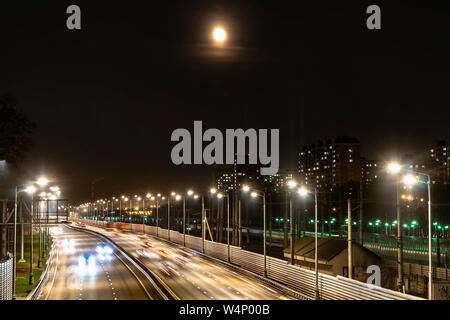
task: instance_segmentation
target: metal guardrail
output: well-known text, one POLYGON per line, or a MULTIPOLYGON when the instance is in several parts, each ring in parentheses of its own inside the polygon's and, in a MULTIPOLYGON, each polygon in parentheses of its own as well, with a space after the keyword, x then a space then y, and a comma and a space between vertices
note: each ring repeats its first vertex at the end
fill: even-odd
MULTIPOLYGON (((330 300, 424 300, 415 296, 404 294, 398 292, 344 277, 340 276, 332 276, 319 273, 319 291, 321 299, 330 300)), ((287 261, 267 256, 267 274, 268 278, 276 281, 310 298, 314 298, 315 280, 315 275, 314 271, 301 268, 298 266, 290 265, 287 261)), ((263 255, 256 253, 244 250, 240 247, 230 246, 230 262, 235 265, 243 269, 258 275, 262 276, 264 269, 264 260, 263 255)), ((226 244, 219 243, 205 240, 205 254, 224 261, 228 261, 228 248, 226 244)), ((183 245, 183 234, 176 231, 170 230, 170 241, 183 245)), ((190 236, 186 236, 186 246, 191 248, 196 246, 202 239, 198 237, 190 236)), ((149 229, 151 235, 156 236, 156 229, 149 229)), ((161 231, 166 229, 159 229, 158 234, 161 237, 161 231)), ((89 223, 88 219, 81 221, 89 223)))
POLYGON ((12 300, 13 270, 13 259, 10 255, 9 257, 6 261, 0 262, 0 300, 12 300))
POLYGON ((39 297, 41 290, 46 282, 48 281, 48 277, 50 268, 53 261, 54 249, 54 245, 52 242, 50 253, 46 262, 46 264, 44 272, 42 273, 37 285, 36 286, 30 293, 26 298, 26 300, 35 300, 39 297))

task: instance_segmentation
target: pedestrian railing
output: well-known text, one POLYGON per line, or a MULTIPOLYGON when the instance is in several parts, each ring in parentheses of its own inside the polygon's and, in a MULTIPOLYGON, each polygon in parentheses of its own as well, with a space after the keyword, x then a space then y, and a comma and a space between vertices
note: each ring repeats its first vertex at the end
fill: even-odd
POLYGON ((13 282, 13 258, 8 253, 8 258, 4 261, 0 261, 0 300, 12 300, 13 282))

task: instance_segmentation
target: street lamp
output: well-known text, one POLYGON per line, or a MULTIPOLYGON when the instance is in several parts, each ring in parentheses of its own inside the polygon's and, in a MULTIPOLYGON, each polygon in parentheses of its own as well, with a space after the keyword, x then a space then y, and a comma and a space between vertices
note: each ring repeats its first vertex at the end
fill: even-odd
POLYGON ((229 237, 230 228, 229 223, 230 225, 230 217, 229 212, 230 214, 229 205, 229 194, 227 193, 225 194, 221 193, 217 193, 217 197, 219 200, 223 198, 224 196, 227 200, 227 261, 230 262, 230 235, 229 237))
MULTIPOLYGON (((183 201, 183 245, 186 246, 186 196, 177 195, 176 198, 176 200, 178 200, 182 199, 183 201)), ((196 198, 193 191, 188 189, 187 194, 189 197, 193 197, 197 200, 198 196, 196 198)), ((189 224, 189 221, 188 222, 189 224)))
POLYGON ((412 173, 426 177, 426 182, 421 181, 415 177, 410 174, 404 177, 404 182, 408 182, 410 185, 418 183, 427 183, 428 203, 428 236, 429 266, 428 275, 429 279, 428 288, 428 299, 431 300, 432 298, 432 287, 433 283, 432 276, 432 238, 431 227, 432 223, 431 218, 432 218, 431 207, 431 179, 430 175, 420 172, 409 170, 412 173))
MULTIPOLYGON (((402 182, 406 185, 410 187, 415 184, 420 183, 427 183, 428 199, 428 240, 429 266, 428 275, 429 279, 428 288, 428 299, 431 300, 432 298, 432 247, 431 216, 432 218, 431 209, 431 179, 430 175, 412 170, 406 170, 407 174, 402 178, 402 182), (412 174, 423 176, 427 178, 426 182, 421 181, 415 176, 412 174)), ((398 191, 398 178, 397 181, 397 226, 399 242, 399 281, 403 285, 402 249, 401 225, 400 214, 399 200, 398 191)), ((402 167, 396 163, 390 163, 387 170, 393 174, 397 174, 401 171, 402 167)))
MULTIPOLYGON (((316 300, 320 299, 319 293, 318 280, 318 225, 317 221, 318 217, 318 192, 317 188, 314 188, 314 192, 315 212, 315 217, 314 221, 315 227, 315 298, 316 300)), ((300 187, 297 192, 301 197, 305 197, 309 192, 309 190, 304 187, 300 187)))
POLYGON ((176 198, 177 196, 175 192, 171 192, 170 194, 171 195, 167 197, 168 201, 168 229, 167 227, 168 231, 168 239, 170 242, 170 201, 171 197, 173 197, 177 200, 176 198))
POLYGON ((33 205, 34 200, 33 196, 36 189, 34 186, 28 186, 24 191, 30 194, 31 194, 31 213, 30 234, 30 266, 29 283, 30 285, 34 284, 33 267, 33 240, 33 221, 34 203, 33 205))
POLYGON ((291 180, 287 183, 289 195, 289 210, 290 230, 290 246, 291 260, 291 264, 294 265, 294 245, 293 226, 293 220, 292 201, 292 197, 291 190, 293 189, 297 186, 297 182, 293 180, 291 180))
MULTIPOLYGON (((388 172, 396 177, 396 200, 397 222, 398 220, 397 229, 397 248, 398 246, 397 254, 398 276, 397 283, 398 289, 401 293, 404 287, 403 276, 403 244, 402 233, 403 231, 401 227, 402 226, 401 219, 400 205, 399 188, 399 182, 400 178, 398 176, 402 168, 397 162, 392 162, 388 164, 387 169, 388 172)), ((409 177, 406 182, 412 181, 409 177)))
MULTIPOLYGON (((36 191, 36 187, 32 185, 28 185, 25 189, 19 190, 20 187, 23 187, 27 185, 21 185, 15 187, 15 194, 14 217, 14 233, 13 256, 13 274, 12 297, 13 301, 16 299, 15 292, 16 266, 17 235, 17 203, 18 193, 23 191, 27 193, 31 194, 31 222, 30 226, 31 231, 30 244, 30 276, 29 283, 32 284, 34 283, 33 270, 32 266, 33 262, 33 213, 33 195, 36 191)), ((23 236, 24 238, 23 224, 22 220, 21 239, 21 257, 20 262, 24 262, 23 255, 24 247, 24 243, 23 236)), ((40 186, 46 186, 49 182, 47 178, 43 177, 37 178, 36 184, 40 186)))
MULTIPOLYGON (((267 277, 267 264, 266 243, 266 206, 265 195, 265 191, 261 191, 255 190, 250 193, 251 197, 255 198, 259 196, 263 197, 263 243, 264 263, 264 277, 268 278, 267 277)), ((245 193, 250 191, 250 187, 246 185, 244 185, 242 189, 245 193)))

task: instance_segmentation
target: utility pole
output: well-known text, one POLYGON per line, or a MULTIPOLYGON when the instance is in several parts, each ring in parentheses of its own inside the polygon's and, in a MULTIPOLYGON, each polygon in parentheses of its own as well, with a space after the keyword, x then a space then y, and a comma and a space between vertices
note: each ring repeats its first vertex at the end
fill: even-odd
POLYGON ((352 232, 351 223, 352 225, 351 216, 351 201, 352 200, 348 199, 348 275, 349 279, 353 279, 352 268, 352 232))

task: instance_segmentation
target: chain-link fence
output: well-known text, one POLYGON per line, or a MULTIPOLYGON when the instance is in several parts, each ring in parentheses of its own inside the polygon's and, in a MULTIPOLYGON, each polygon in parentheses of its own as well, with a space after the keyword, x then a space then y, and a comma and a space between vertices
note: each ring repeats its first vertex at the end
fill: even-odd
POLYGON ((13 273, 13 258, 9 255, 8 259, 0 262, 0 300, 10 300, 12 299, 13 273))

